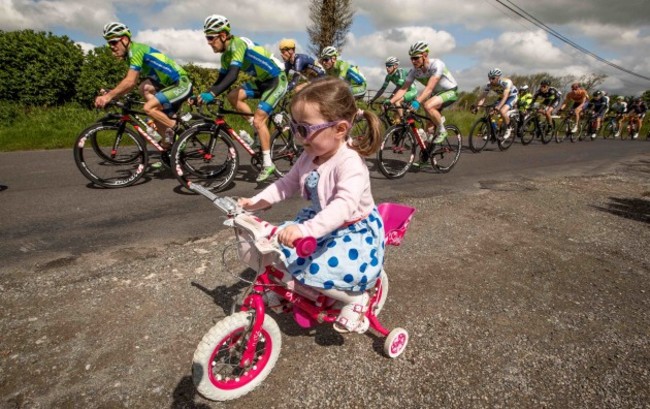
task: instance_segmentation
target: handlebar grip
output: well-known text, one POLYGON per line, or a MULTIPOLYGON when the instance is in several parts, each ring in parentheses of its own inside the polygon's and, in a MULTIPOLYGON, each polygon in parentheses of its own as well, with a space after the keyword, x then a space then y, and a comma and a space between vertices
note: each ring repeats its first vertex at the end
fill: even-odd
POLYGON ((299 256, 304 258, 310 256, 316 249, 317 245, 316 238, 308 236, 301 238, 295 240, 293 244, 295 248, 298 255, 299 256))

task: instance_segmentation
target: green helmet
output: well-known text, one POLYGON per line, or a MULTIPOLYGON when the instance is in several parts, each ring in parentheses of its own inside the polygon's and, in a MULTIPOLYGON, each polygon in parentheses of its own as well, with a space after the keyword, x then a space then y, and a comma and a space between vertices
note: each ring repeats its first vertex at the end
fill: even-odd
POLYGON ((335 57, 339 54, 338 53, 335 47, 331 46, 326 46, 321 52, 320 58, 328 58, 335 57))
POLYGON ((128 27, 122 23, 118 22, 110 22, 104 26, 103 31, 103 36, 106 40, 110 40, 116 38, 124 36, 131 37, 131 33, 128 27))
POLYGON ((204 23, 203 31, 206 35, 215 34, 223 31, 230 32, 230 25, 229 20, 225 17, 221 15, 214 14, 207 17, 204 23))

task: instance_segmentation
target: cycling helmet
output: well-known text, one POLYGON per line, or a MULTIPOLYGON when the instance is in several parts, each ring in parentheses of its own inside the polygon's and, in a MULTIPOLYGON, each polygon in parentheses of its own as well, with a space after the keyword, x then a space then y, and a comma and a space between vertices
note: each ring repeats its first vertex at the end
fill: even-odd
POLYGON ((223 31, 230 32, 230 25, 229 20, 225 17, 221 15, 214 14, 207 17, 204 23, 203 31, 207 35, 217 34, 223 31))
POLYGON ((525 92, 523 91, 528 91, 529 89, 528 85, 523 85, 522 87, 521 85, 520 91, 525 92))
POLYGON ((593 95, 595 97, 599 97, 603 95, 603 92, 599 90, 598 90, 594 92, 593 95))
POLYGON ((540 84, 542 86, 550 86, 550 80, 548 79, 543 79, 540 84))
POLYGON ((410 56, 414 56, 429 52, 429 44, 423 41, 417 41, 417 42, 411 45, 409 50, 409 54, 410 56))
POLYGON ((618 96, 617 99, 619 101, 623 101, 625 98, 622 96, 618 96))
POLYGON ((279 44, 279 48, 280 50, 287 49, 295 49, 296 47, 295 40, 291 39, 282 39, 279 44))
POLYGON ((116 38, 124 36, 131 37, 131 33, 128 27, 122 23, 118 22, 110 22, 104 26, 103 31, 103 36, 106 40, 110 40, 116 38))
POLYGON ((321 52, 320 58, 330 58, 335 57, 338 55, 337 50, 335 47, 331 46, 326 46, 321 52))
POLYGON ((386 59, 385 64, 387 67, 390 66, 398 65, 399 64, 399 60, 395 57, 393 56, 391 56, 386 59))
POLYGON ((490 70, 488 74, 488 77, 499 77, 503 74, 502 73, 501 69, 497 68, 494 68, 490 70))

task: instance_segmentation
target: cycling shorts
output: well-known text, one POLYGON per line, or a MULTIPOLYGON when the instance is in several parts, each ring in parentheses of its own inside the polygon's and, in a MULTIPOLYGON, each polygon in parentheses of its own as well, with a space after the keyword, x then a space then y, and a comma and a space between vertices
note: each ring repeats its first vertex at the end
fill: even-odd
POLYGON ((447 90, 431 96, 431 98, 436 97, 436 96, 441 98, 442 102, 442 103, 439 109, 440 110, 444 108, 449 106, 458 100, 458 97, 457 88, 452 88, 454 89, 447 90))
POLYGON ((577 102, 573 102, 572 108, 570 109, 575 111, 576 109, 580 108, 581 111, 585 111, 584 110, 588 104, 588 100, 583 103, 577 102))
POLYGON ((556 108, 559 104, 560 100, 558 99, 548 100, 550 99, 546 99, 541 103, 547 108, 551 107, 552 108, 556 108))
POLYGON ((594 117, 599 118, 603 118, 606 113, 608 110, 608 106, 606 105, 602 105, 598 110, 594 110, 594 117))
POLYGON ((169 116, 177 112, 180 108, 183 102, 189 98, 192 94, 193 87, 191 82, 187 76, 181 76, 177 84, 164 88, 158 83, 151 81, 157 92, 155 96, 158 101, 162 106, 165 113, 169 116))
POLYGON ((350 88, 353 95, 355 99, 359 99, 363 98, 366 94, 367 85, 364 81, 364 83, 356 85, 352 84, 350 84, 350 88))
POLYGON ((517 105, 515 105, 518 98, 519 97, 515 94, 516 95, 509 95, 504 104, 504 105, 508 105, 509 109, 510 110, 511 110, 517 105))
POLYGON ((265 111, 269 116, 282 98, 283 98, 287 91, 287 87, 288 83, 286 75, 283 71, 278 76, 262 82, 246 83, 242 85, 248 99, 249 98, 259 98, 260 100, 256 108, 263 111, 265 111))

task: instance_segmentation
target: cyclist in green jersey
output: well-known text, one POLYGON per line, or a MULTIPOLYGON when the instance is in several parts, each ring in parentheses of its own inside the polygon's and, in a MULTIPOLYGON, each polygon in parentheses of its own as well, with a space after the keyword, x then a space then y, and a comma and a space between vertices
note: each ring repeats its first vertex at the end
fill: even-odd
POLYGON ((169 116, 177 111, 182 103, 192 95, 192 85, 185 70, 174 61, 154 48, 131 41, 131 32, 127 26, 118 22, 112 22, 104 25, 103 36, 107 41, 114 56, 120 59, 126 59, 129 65, 129 69, 126 75, 116 87, 95 99, 95 107, 102 108, 112 100, 131 91, 138 83, 140 75, 147 78, 140 83, 139 90, 145 99, 144 110, 154 122, 159 133, 166 136, 159 144, 168 150, 173 142, 177 124, 176 120, 169 116))
POLYGON ((424 90, 411 102, 411 109, 416 110, 422 105, 430 120, 437 126, 438 134, 432 142, 436 144, 441 143, 449 136, 444 126, 445 119, 440 111, 457 101, 458 97, 456 81, 442 60, 434 58, 429 58, 429 45, 424 41, 418 41, 409 47, 409 53, 413 68, 409 72, 404 84, 389 101, 394 104, 406 94, 412 84, 416 80, 425 86, 424 90))
POLYGON ((351 91, 355 99, 359 99, 365 97, 367 85, 365 77, 359 72, 358 68, 343 60, 338 59, 338 52, 334 46, 328 46, 321 51, 320 62, 327 75, 333 76, 342 79, 350 84, 351 91))
POLYGON ((204 23, 204 33, 209 44, 215 53, 222 53, 220 71, 217 79, 207 92, 201 93, 197 100, 198 104, 214 102, 215 97, 226 91, 237 79, 241 71, 253 77, 255 82, 248 82, 228 93, 228 100, 239 112, 253 113, 245 100, 252 98, 260 98, 259 103, 252 119, 252 124, 259 136, 263 157, 263 167, 256 179, 257 182, 265 181, 276 171, 270 155, 270 132, 268 126, 268 119, 273 110, 287 92, 287 79, 284 69, 284 64, 273 56, 270 52, 246 38, 232 35, 229 21, 226 17, 216 14, 207 17, 204 23))
MULTIPOLYGON (((390 97, 383 102, 390 105, 390 99, 404 84, 408 74, 407 70, 403 68, 399 68, 399 60, 395 57, 392 56, 387 58, 385 62, 387 74, 384 82, 381 88, 377 92, 375 96, 371 99, 370 104, 371 104, 381 96, 390 83, 396 84, 396 88, 392 92, 390 97)), ((415 84, 411 84, 403 98, 397 101, 398 104, 402 99, 406 102, 409 103, 415 99, 417 95, 417 89, 415 84)), ((397 110, 400 118, 402 115, 402 109, 397 110)))

